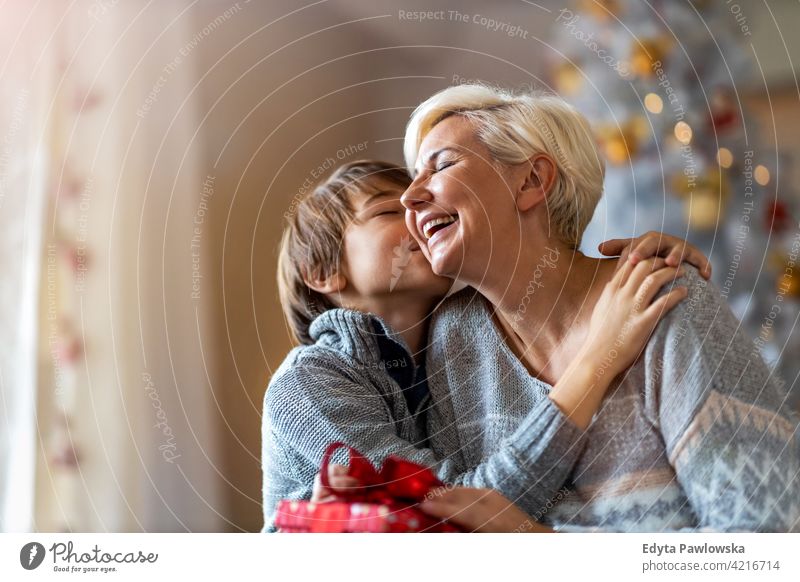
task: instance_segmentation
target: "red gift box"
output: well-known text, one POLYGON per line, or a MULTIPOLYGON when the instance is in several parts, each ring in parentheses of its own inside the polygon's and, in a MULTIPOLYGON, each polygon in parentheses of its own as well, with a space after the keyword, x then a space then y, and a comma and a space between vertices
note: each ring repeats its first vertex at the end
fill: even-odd
POLYGON ((320 503, 286 500, 280 502, 277 509, 275 525, 281 532, 300 533, 374 533, 438 532, 456 532, 461 530, 424 513, 415 507, 433 488, 445 486, 429 469, 396 456, 388 457, 378 472, 360 452, 340 442, 330 444, 324 454, 321 466, 322 486, 329 487, 328 466, 332 454, 341 447, 347 448, 350 456, 348 475, 356 478, 364 486, 355 490, 337 494, 337 500, 320 503))

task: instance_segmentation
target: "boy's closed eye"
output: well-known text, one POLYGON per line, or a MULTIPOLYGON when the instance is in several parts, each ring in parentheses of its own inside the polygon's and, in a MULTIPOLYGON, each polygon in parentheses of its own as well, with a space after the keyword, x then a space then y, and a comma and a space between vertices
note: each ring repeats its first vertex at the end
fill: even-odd
POLYGON ((386 216, 390 216, 405 215, 405 209, 398 200, 394 200, 375 204, 370 210, 369 217, 376 218, 386 216))

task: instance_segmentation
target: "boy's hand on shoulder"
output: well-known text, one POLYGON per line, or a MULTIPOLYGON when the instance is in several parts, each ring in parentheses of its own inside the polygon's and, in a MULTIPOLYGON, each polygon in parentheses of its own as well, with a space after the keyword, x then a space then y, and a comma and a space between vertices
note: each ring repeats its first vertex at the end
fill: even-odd
POLYGON ((683 261, 696 267, 704 279, 710 279, 711 273, 711 265, 707 257, 695 246, 680 238, 656 231, 651 231, 639 237, 627 239, 611 239, 600 244, 598 248, 601 253, 606 256, 620 256, 619 268, 628 263, 635 265, 646 259, 657 257, 664 257, 667 266, 678 268, 683 261))

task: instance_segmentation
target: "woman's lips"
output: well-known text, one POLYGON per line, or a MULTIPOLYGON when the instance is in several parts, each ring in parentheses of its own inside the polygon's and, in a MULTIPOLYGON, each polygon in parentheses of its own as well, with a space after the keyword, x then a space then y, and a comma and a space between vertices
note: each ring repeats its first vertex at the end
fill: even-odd
POLYGON ((448 225, 458 220, 458 215, 454 213, 429 213, 418 217, 417 224, 417 228, 423 239, 428 239, 432 237, 435 232, 448 225))
POLYGON ((429 248, 441 239, 447 236, 447 235, 458 223, 457 217, 456 220, 437 230, 433 234, 426 242, 428 247, 429 248))

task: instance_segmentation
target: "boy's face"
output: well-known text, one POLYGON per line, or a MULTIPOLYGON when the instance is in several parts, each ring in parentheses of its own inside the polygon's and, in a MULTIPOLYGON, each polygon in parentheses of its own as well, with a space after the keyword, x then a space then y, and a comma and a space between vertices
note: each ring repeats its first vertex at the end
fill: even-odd
POLYGON ((418 294, 420 299, 439 299, 447 293, 452 281, 446 278, 435 275, 415 239, 410 235, 405 222, 405 209, 399 200, 404 190, 403 186, 381 177, 377 177, 369 180, 360 193, 351 197, 355 217, 344 233, 341 271, 347 280, 347 292, 351 299, 387 298, 400 300, 401 296, 405 299, 418 294))

